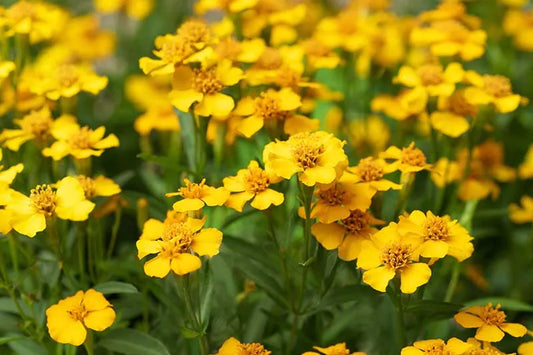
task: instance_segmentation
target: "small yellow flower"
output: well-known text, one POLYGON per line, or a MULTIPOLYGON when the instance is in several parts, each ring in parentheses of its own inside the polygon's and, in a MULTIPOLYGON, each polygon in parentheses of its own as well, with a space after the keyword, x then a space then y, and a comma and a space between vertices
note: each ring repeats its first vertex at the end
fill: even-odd
POLYGON ((95 9, 100 12, 107 14, 116 12, 121 11, 125 12, 129 17, 136 19, 141 20, 148 16, 152 12, 154 5, 154 0, 94 0, 95 9))
POLYGON ((292 136, 286 141, 280 141, 272 142, 266 145, 263 151, 263 160, 265 163, 265 169, 273 173, 286 179, 290 179, 294 174, 298 174, 298 179, 304 184, 308 186, 313 186, 317 183, 328 184, 341 176, 348 163, 347 157, 343 149, 344 142, 324 131, 319 131, 311 133, 299 133, 292 136))
MULTIPOLYGON (((488 342, 484 341, 479 341, 474 338, 468 338, 466 342, 472 346, 472 347, 467 354, 470 355, 479 355, 477 354, 484 355, 515 355, 515 353, 508 354, 499 350, 488 342)), ((523 354, 526 355, 528 354, 523 354)))
POLYGON ((432 166, 426 162, 426 156, 420 149, 415 147, 415 143, 411 142, 409 146, 404 148, 400 149, 394 146, 389 147, 386 151, 380 154, 380 158, 389 159, 393 159, 395 167, 403 173, 409 173, 418 172, 422 170, 429 170, 432 166))
POLYGON ((528 355, 533 354, 533 341, 529 341, 531 342, 526 342, 521 344, 518 348, 517 351, 519 355, 528 355))
POLYGON ((408 66, 402 66, 399 71, 397 76, 393 80, 394 83, 399 83, 410 88, 421 87, 425 89, 429 96, 449 96, 455 91, 455 85, 463 80, 464 71, 460 63, 449 63, 445 70, 440 64, 425 64, 415 69, 415 68, 408 66))
POLYGON ((371 241, 364 241, 357 262, 357 267, 366 270, 363 275, 363 281, 375 289, 381 292, 385 292, 387 285, 394 277, 399 276, 401 281, 400 291, 407 294, 414 293, 418 287, 427 283, 431 275, 431 270, 427 264, 418 262, 419 256, 419 247, 422 241, 419 236, 408 234, 402 236, 398 230, 398 225, 392 221, 388 226, 371 236, 371 241))
POLYGON ((231 337, 224 342, 222 346, 218 351, 216 355, 234 355, 238 354, 261 355, 270 355, 272 352, 264 348, 264 346, 258 343, 242 343, 235 338, 231 337))
POLYGON ((401 355, 412 355, 435 354, 460 355, 466 354, 472 347, 472 345, 461 340, 457 338, 453 337, 446 342, 441 339, 436 339, 417 341, 411 346, 404 347, 401 352, 401 355))
POLYGON ((325 348, 314 346, 312 347, 319 352, 316 352, 312 351, 303 353, 302 355, 366 355, 366 353, 362 352, 350 352, 350 350, 346 348, 346 344, 344 343, 340 343, 325 348))
POLYGON ((194 8, 196 13, 200 14, 200 15, 212 10, 222 10, 231 13, 238 13, 244 10, 249 9, 255 6, 258 2, 258 0, 201 0, 196 3, 194 8))
POLYGON ((231 62, 252 63, 256 62, 266 47, 264 40, 260 38, 255 38, 247 40, 238 41, 230 37, 218 42, 214 50, 219 60, 230 60, 231 62))
POLYGON ((73 177, 65 177, 54 186, 45 184, 39 185, 32 189, 29 197, 17 192, 13 192, 6 209, 12 213, 12 227, 18 232, 29 237, 34 237, 36 233, 44 230, 47 225, 47 219, 52 218, 56 216, 61 219, 76 221, 82 221, 87 219, 90 213, 94 208, 95 204, 86 199, 83 188, 79 181, 73 177))
POLYGON ((533 15, 533 11, 522 9, 521 10, 515 9, 509 9, 506 13, 503 20, 503 28, 506 34, 512 36, 514 45, 518 48, 525 51, 533 51, 533 43, 532 39, 533 31, 532 21, 533 15))
POLYGON ((372 115, 360 120, 353 120, 349 122, 348 130, 349 138, 348 142, 358 151, 363 152, 368 152, 368 154, 373 154, 384 150, 388 145, 391 135, 389 126, 380 116, 372 115))
POLYGON ((533 197, 523 195, 520 200, 521 206, 514 204, 509 205, 509 209, 510 219, 515 223, 521 224, 526 223, 533 222, 533 197))
POLYGON ((523 179, 529 179, 533 178, 533 145, 532 143, 529 147, 524 159, 523 163, 518 167, 518 173, 520 178, 523 179))
POLYGON ((454 161, 451 161, 446 158, 440 158, 433 166, 430 177, 437 187, 442 188, 451 183, 455 183, 460 181, 462 177, 463 173, 462 169, 458 163, 454 161))
POLYGON ((478 340, 486 342, 498 342, 502 340, 504 336, 504 332, 509 334, 514 337, 523 337, 527 332, 527 328, 521 324, 517 323, 506 323, 506 314, 500 310, 500 305, 493 307, 491 302, 487 306, 472 306, 456 314, 454 317, 457 323, 466 328, 477 328, 475 338, 478 340))
POLYGON ((433 112, 430 116, 431 123, 434 129, 448 136, 454 137, 459 137, 469 129, 470 125, 467 117, 473 119, 477 116, 478 108, 476 105, 472 105, 466 98, 464 90, 460 90, 454 92, 450 97, 439 97, 438 102, 438 111, 433 112))
POLYGON ((165 197, 181 196, 183 199, 174 203, 173 205, 173 209, 178 212, 182 212, 195 211, 199 210, 205 206, 222 206, 228 199, 230 192, 223 187, 216 188, 206 185, 204 179, 199 183, 193 183, 188 179, 184 178, 185 186, 178 189, 178 192, 172 193, 167 193, 165 197))
POLYGON ((100 175, 95 178, 89 177, 82 175, 75 176, 80 183, 84 191, 86 199, 89 200, 99 196, 106 197, 115 195, 121 192, 121 187, 111 179, 107 178, 102 175, 100 175))
POLYGON ((107 301, 102 293, 92 289, 85 291, 79 291, 73 296, 61 300, 56 304, 49 307, 46 311, 48 331, 52 339, 58 343, 69 344, 78 346, 84 343, 87 335, 87 329, 91 329, 97 331, 102 331, 110 327, 115 320, 116 316, 111 304, 107 301))
POLYGON ((198 256, 207 256, 211 257, 218 254, 220 245, 222 241, 222 232, 214 228, 203 228, 206 219, 189 218, 186 214, 170 211, 164 222, 153 219, 147 220, 144 225, 143 232, 136 244, 138 251, 138 258, 141 259, 150 254, 158 254, 144 264, 144 271, 148 276, 162 278, 166 276, 171 270, 176 274, 181 276, 193 272, 201 267, 201 260, 198 256))
POLYGON ((362 183, 366 183, 378 191, 386 191, 390 189, 397 190, 401 189, 402 185, 393 182, 382 177, 397 170, 394 165, 388 164, 384 160, 379 158, 368 157, 360 160, 357 166, 347 168, 347 171, 355 176, 356 181, 362 183))
POLYGON ((426 114, 426 108, 428 100, 428 95, 426 90, 421 87, 416 87, 414 88, 401 91, 397 96, 393 96, 384 94, 376 96, 371 103, 371 108, 374 113, 383 112, 388 116, 396 120, 402 121, 412 117, 420 116, 426 114))
POLYGON ((233 193, 228 199, 225 204, 229 207, 241 212, 245 203, 250 200, 252 200, 250 205, 255 208, 261 210, 267 209, 272 205, 278 206, 282 204, 284 200, 283 194, 268 187, 274 183, 278 182, 282 179, 267 172, 260 168, 256 160, 250 162, 247 169, 238 170, 237 176, 233 177, 227 177, 223 179, 225 189, 233 193))
POLYGON ((102 125, 95 130, 93 130, 87 126, 80 127, 74 117, 65 115, 56 120, 53 128, 51 132, 56 141, 49 147, 42 150, 43 156, 51 157, 55 160, 60 160, 69 155, 76 159, 85 159, 94 156, 99 156, 103 153, 105 149, 111 148, 119 146, 119 140, 113 133, 104 138, 106 128, 102 125))
POLYGON ((484 105, 493 104, 497 111, 503 113, 508 113, 516 110, 522 101, 522 97, 520 95, 512 93, 512 86, 509 78, 499 75, 481 75, 474 71, 471 70, 466 72, 465 76, 465 80, 471 85, 465 89, 465 97, 467 98, 468 102, 474 105, 484 105))

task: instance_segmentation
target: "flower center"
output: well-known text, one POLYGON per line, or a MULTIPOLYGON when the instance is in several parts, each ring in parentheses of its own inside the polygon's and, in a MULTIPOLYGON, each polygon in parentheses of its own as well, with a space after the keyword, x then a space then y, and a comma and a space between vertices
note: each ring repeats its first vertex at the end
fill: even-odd
POLYGON ((34 4, 26 1, 21 1, 13 5, 6 10, 6 17, 9 18, 14 19, 19 21, 25 18, 29 18, 31 19, 36 18, 36 10, 34 4))
POLYGON ((335 184, 330 188, 326 190, 319 190, 317 194, 318 198, 326 203, 331 206, 339 206, 343 204, 346 192, 340 184, 335 184))
POLYGON ((208 42, 210 36, 210 32, 208 27, 203 21, 199 20, 190 20, 183 23, 180 27, 177 32, 178 36, 182 38, 186 42, 190 44, 203 43, 208 42))
POLYGON ((508 96, 512 94, 512 88, 511 83, 509 78, 499 75, 484 75, 483 77, 484 85, 484 89, 490 94, 498 98, 508 96))
POLYGON ((52 120, 49 111, 33 111, 22 119, 20 122, 20 125, 23 131, 30 134, 34 136, 37 140, 42 142, 47 140, 50 135, 50 131, 52 124, 52 120))
POLYGON ((85 126, 79 129, 79 131, 74 134, 69 138, 69 145, 75 149, 88 149, 92 146, 90 137, 92 132, 93 132, 89 127, 85 126))
POLYGON ((168 36, 162 44, 161 49, 159 53, 160 57, 166 62, 173 63, 179 63, 183 61, 187 56, 191 54, 190 45, 178 36, 168 36))
POLYGON ((240 344, 241 351, 240 355, 270 355, 271 351, 266 350, 263 345, 262 345, 258 343, 249 343, 245 344, 240 344))
POLYGON ((431 217, 426 219, 425 226, 426 233, 425 236, 425 240, 439 240, 446 241, 449 236, 449 232, 447 222, 442 218, 438 216, 434 216, 436 217, 431 217))
MULTIPOLYGON (((170 223, 164 223, 163 228, 162 239, 165 241, 169 241, 175 239, 179 240, 181 244, 189 242, 189 245, 192 240, 194 233, 190 227, 186 224, 182 222, 174 222, 170 223)), ((187 246, 188 249, 188 243, 187 246)))
POLYGON ((367 182, 375 181, 379 181, 384 175, 384 171, 382 167, 381 167, 372 160, 372 158, 363 158, 356 167, 356 173, 362 181, 367 182))
POLYGON ((486 168, 492 168, 501 165, 504 159, 503 156, 503 152, 499 144, 493 141, 488 141, 483 144, 479 146, 477 150, 477 158, 482 164, 486 168))
POLYGON ((411 245, 393 244, 383 250, 381 257, 383 264, 387 266, 392 269, 396 270, 401 268, 405 266, 409 261, 411 256, 412 250, 410 246, 411 245))
POLYGON ((95 197, 96 191, 95 193, 96 185, 93 179, 89 177, 83 175, 79 175, 78 177, 77 175, 77 179, 80 183, 84 191, 85 197, 87 199, 91 199, 91 198, 95 197))
POLYGON ((470 104, 466 99, 463 93, 459 92, 455 92, 449 97, 448 101, 450 110, 454 113, 461 116, 474 117, 477 115, 478 110, 476 106, 470 104))
POLYGON ((262 69, 271 70, 278 69, 283 63, 283 59, 280 53, 276 49, 272 48, 267 48, 261 55, 258 59, 254 66, 255 68, 262 69))
POLYGON ((185 180, 186 186, 184 187, 179 188, 179 192, 183 198, 190 199, 200 199, 203 195, 203 191, 205 184, 206 179, 203 179, 199 184, 195 183, 191 183, 189 180, 185 180))
POLYGON ((66 312, 70 315, 70 317, 76 321, 82 321, 85 319, 89 312, 86 310, 83 304, 81 304, 70 310, 66 312))
POLYGON ((441 84, 443 80, 442 73, 442 67, 438 65, 431 64, 427 64, 419 68, 419 75, 423 86, 429 86, 441 84))
POLYGON ((426 164, 426 158, 423 152, 419 149, 414 147, 414 141, 408 147, 404 147, 402 150, 401 163, 413 166, 417 166, 421 167, 426 164))
POLYGON ((269 187, 270 181, 269 177, 266 172, 262 169, 257 167, 248 168, 248 171, 244 178, 245 191, 255 194, 265 191, 269 187))
POLYGON ((69 64, 65 64, 60 66, 56 69, 56 77, 61 87, 70 87, 77 83, 79 79, 79 75, 77 70, 76 70, 75 66, 69 64))
POLYGON ((279 109, 278 100, 271 95, 267 92, 265 92, 255 99, 255 110, 259 116, 260 116, 265 120, 285 120, 289 115, 290 111, 283 111, 279 109))
POLYGON ((486 324, 491 325, 499 326, 506 322, 506 316, 504 312, 499 310, 501 306, 501 305, 498 304, 497 306, 493 308, 491 303, 488 304, 490 305, 485 306, 481 318, 486 324))
POLYGON ((352 234, 357 234, 364 230, 369 228, 370 224, 370 217, 368 213, 360 210, 352 210, 347 218, 343 219, 342 223, 347 233, 352 234))
POLYGON ((447 350, 444 349, 444 345, 442 344, 432 344, 425 348, 424 354, 435 355, 451 355, 451 353, 447 350))
POLYGON ((298 83, 300 83, 301 79, 301 75, 296 71, 288 67, 284 67, 279 70, 278 70, 276 78, 276 84, 282 87, 298 87, 298 83))
POLYGON ((215 69, 193 69, 194 74, 193 83, 193 87, 195 90, 204 94, 213 94, 222 90, 224 86, 217 76, 215 69))
POLYGON ((45 184, 41 185, 37 185, 30 193, 30 199, 32 203, 34 208, 47 216, 52 216, 55 210, 56 206, 56 193, 50 185, 45 184))
POLYGON ((300 168, 307 169, 315 167, 318 163, 319 158, 321 154, 325 151, 325 147, 317 138, 311 134, 307 133, 302 133, 294 135, 292 137, 294 142, 292 154, 300 168))
POLYGON ((223 41, 219 43, 216 49, 217 54, 221 57, 223 58, 227 58, 231 60, 236 60, 238 56, 241 52, 242 50, 241 45, 239 42, 232 38, 228 38, 228 39, 223 41))

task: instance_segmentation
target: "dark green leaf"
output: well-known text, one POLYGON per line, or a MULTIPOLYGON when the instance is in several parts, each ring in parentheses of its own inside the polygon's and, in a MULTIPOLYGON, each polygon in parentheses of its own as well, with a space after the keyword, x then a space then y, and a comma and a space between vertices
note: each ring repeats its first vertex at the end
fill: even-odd
POLYGON ((110 281, 95 285, 94 289, 105 294, 129 293, 138 293, 137 288, 133 285, 129 283, 114 281, 110 281))
POLYGON ((406 307, 406 312, 411 313, 417 314, 427 319, 436 320, 450 318, 460 310, 464 305, 446 302, 427 300, 414 300, 409 303, 406 307))
POLYGON ((508 298, 500 297, 488 297, 486 298, 482 298, 470 301, 465 303, 465 307, 476 306, 483 306, 491 303, 495 306, 500 303, 502 309, 512 311, 533 312, 533 306, 524 302, 508 298))
POLYGON ((170 355, 168 349, 157 339, 143 332, 133 329, 116 329, 108 332, 107 336, 97 344, 109 350, 122 354, 135 355, 170 355))

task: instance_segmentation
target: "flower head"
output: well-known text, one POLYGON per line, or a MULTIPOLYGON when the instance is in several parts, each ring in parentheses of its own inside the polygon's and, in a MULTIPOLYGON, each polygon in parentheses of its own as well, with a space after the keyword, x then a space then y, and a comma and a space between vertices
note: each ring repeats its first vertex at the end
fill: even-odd
POLYGON ((425 89, 429 96, 449 96, 454 92, 456 83, 462 82, 464 72, 460 63, 451 63, 444 69, 440 64, 425 64, 415 69, 415 68, 408 66, 401 67, 397 75, 392 81, 412 88, 417 87, 421 87, 425 89))
POLYGON ((431 165, 427 163, 425 154, 420 149, 415 147, 415 143, 411 142, 409 146, 404 148, 400 149, 394 146, 389 147, 386 151, 380 154, 380 157, 386 159, 393 159, 394 161, 392 164, 396 165, 399 170, 406 173, 413 172, 417 172, 423 170, 430 170, 431 165))
POLYGON ((231 337, 224 342, 222 346, 219 350, 216 355, 234 355, 238 354, 247 355, 270 355, 272 351, 265 349, 263 345, 258 343, 242 343, 235 338, 231 337))
POLYGON ((95 178, 90 177, 82 175, 75 176, 80 183, 84 191, 86 199, 90 199, 101 196, 112 196, 117 194, 121 192, 120 186, 111 179, 107 178, 102 175, 100 175, 95 178))
POLYGON ((19 119, 14 120, 15 124, 21 128, 17 129, 4 129, 0 134, 0 142, 9 149, 14 151, 18 151, 21 145, 30 140, 35 140, 37 146, 45 146, 51 137, 52 139, 51 131, 54 126, 54 121, 48 107, 44 107, 37 111, 33 111, 19 119))
POLYGON ((181 196, 183 199, 174 203, 173 205, 173 209, 178 212, 196 211, 204 207, 205 205, 210 206, 221 206, 226 202, 229 196, 229 191, 222 187, 217 188, 206 185, 204 178, 200 183, 193 183, 188 179, 184 178, 185 186, 180 188, 174 193, 167 193, 165 197, 181 196))
POLYGON ((47 324, 48 330, 52 339, 59 343, 70 344, 78 346, 84 343, 87 335, 87 328, 97 331, 102 331, 110 327, 114 322, 116 315, 111 305, 105 298, 102 293, 92 289, 85 291, 79 291, 73 296, 60 300, 57 304, 53 305, 46 310, 47 324))
POLYGON ((466 81, 471 85, 465 89, 465 96, 469 103, 476 105, 485 105, 492 104, 497 111, 503 113, 507 113, 516 110, 522 101, 522 96, 513 93, 510 79, 501 75, 481 75, 474 71, 467 71, 465 75, 466 81))
POLYGON ((425 354, 434 355, 432 354, 460 355, 467 354, 467 351, 472 348, 472 345, 465 342, 455 337, 450 339, 446 342, 441 339, 436 339, 417 341, 411 346, 404 347, 401 352, 401 355, 421 355, 425 354))
POLYGON ((322 348, 323 347, 314 346, 313 348, 319 352, 316 352, 312 351, 303 353, 302 355, 366 355, 365 353, 361 352, 350 352, 350 350, 346 348, 346 344, 344 343, 340 343, 328 347, 322 348))
POLYGON ((386 163, 385 160, 378 158, 368 157, 360 160, 357 166, 347 168, 348 172, 354 175, 357 182, 364 183, 369 185, 378 191, 386 191, 390 189, 397 190, 401 189, 402 185, 393 182, 382 177, 385 175, 393 172, 396 170, 396 166, 386 163))
POLYGON ((509 209, 510 219, 515 223, 519 224, 533 222, 533 197, 523 195, 520 200, 521 206, 514 204, 510 204, 509 209))

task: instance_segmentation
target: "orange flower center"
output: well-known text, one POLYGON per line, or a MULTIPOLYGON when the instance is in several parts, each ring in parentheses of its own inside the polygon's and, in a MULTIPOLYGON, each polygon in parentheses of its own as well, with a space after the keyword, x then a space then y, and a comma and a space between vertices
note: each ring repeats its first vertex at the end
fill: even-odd
POLYGON ((426 158, 423 152, 419 149, 414 147, 414 143, 412 143, 407 147, 402 148, 401 163, 413 166, 423 167, 426 163, 426 158))
POLYGON ((342 223, 347 233, 352 234, 358 234, 362 231, 367 230, 370 226, 370 215, 366 212, 359 210, 352 210, 347 218, 343 219, 342 223))
POLYGON ((228 39, 223 41, 219 43, 216 49, 217 54, 221 57, 223 58, 227 58, 231 60, 236 60, 236 59, 241 52, 242 50, 241 45, 239 42, 232 38, 228 38, 228 39))
POLYGON ((263 345, 262 345, 258 343, 246 343, 244 344, 240 344, 241 351, 240 354, 243 355, 270 355, 271 351, 266 350, 263 345))
POLYGON ((422 84, 422 85, 427 86, 437 85, 443 82, 443 75, 442 67, 438 65, 431 64, 427 64, 420 67, 418 71, 422 84))
POLYGON ((70 310, 66 312, 70 315, 70 317, 76 321, 83 321, 87 316, 89 312, 86 310, 83 304, 81 304, 70 310))
POLYGON ((171 223, 164 223, 163 228, 162 238, 164 241, 168 241, 176 239, 180 241, 180 243, 184 245, 187 244, 187 248, 192 240, 194 233, 190 226, 182 222, 175 222, 171 223))
POLYGON ((185 180, 186 186, 181 188, 179 188, 178 192, 180 193, 183 198, 190 199, 199 199, 203 196, 203 192, 205 185, 205 179, 203 179, 199 184, 197 183, 192 183, 188 180, 185 180))
POLYGON ((319 199, 331 206, 339 206, 343 204, 345 198, 346 192, 340 184, 335 184, 330 188, 326 190, 319 190, 317 194, 319 199))
POLYGON ((492 325, 499 326, 506 322, 506 316, 504 312, 499 310, 501 306, 499 303, 496 307, 492 307, 492 304, 489 303, 489 305, 485 306, 483 312, 480 317, 483 321, 485 323, 489 325, 492 325))
POLYGON ((94 179, 91 178, 83 175, 79 175, 78 177, 77 175, 77 179, 80 183, 84 191, 85 197, 86 199, 90 199, 94 197, 95 197, 96 185, 94 179))
POLYGON ((357 175, 361 180, 365 182, 378 181, 383 177, 384 173, 383 168, 373 161, 372 158, 365 158, 360 161, 355 170, 357 175))
POLYGON ((331 52, 331 48, 330 48, 319 41, 317 40, 311 39, 307 41, 306 41, 304 45, 304 49, 305 49, 307 55, 311 56, 322 57, 328 56, 331 52))
POLYGON ((435 355, 451 355, 453 354, 449 351, 444 349, 444 344, 433 344, 424 349, 424 354, 435 355))
POLYGON ((194 74, 193 83, 192 85, 195 90, 204 94, 213 94, 222 90, 224 86, 218 77, 215 69, 214 68, 210 69, 193 69, 194 74))
POLYGON ((301 82, 301 75, 296 71, 288 67, 284 67, 279 70, 278 70, 276 78, 276 84, 282 87, 296 87, 299 85, 297 84, 301 82))
POLYGON ((209 41, 210 36, 210 32, 208 27, 203 21, 199 20, 189 20, 182 24, 178 30, 177 33, 184 41, 191 44, 200 43, 205 43, 209 41))
POLYGON ((254 66, 255 68, 262 69, 271 70, 278 69, 283 63, 283 59, 280 53, 276 49, 272 48, 267 48, 258 59, 254 66))
POLYGON ((43 142, 47 140, 50 135, 50 131, 52 124, 52 120, 50 116, 49 112, 34 111, 29 114, 23 118, 20 122, 21 129, 25 132, 30 134, 34 136, 38 141, 43 142))
POLYGON ((61 87, 71 87, 79 81, 79 75, 78 71, 74 65, 69 64, 65 64, 56 68, 56 79, 61 87))
POLYGON ((492 168, 501 165, 504 159, 503 156, 503 151, 498 143, 492 141, 488 141, 483 144, 479 146, 476 152, 477 159, 480 161, 485 168, 492 168))
POLYGON ((29 18, 31 19, 36 18, 36 10, 35 5, 31 3, 26 1, 21 1, 13 5, 6 10, 6 17, 19 21, 25 18, 29 18))
POLYGON ((173 36, 167 39, 162 43, 159 55, 165 62, 174 63, 179 63, 189 56, 192 52, 190 45, 181 38, 177 36, 173 36))
POLYGON ((72 135, 69 139, 69 143, 72 148, 77 149, 89 149, 93 146, 92 145, 90 137, 92 132, 93 132, 89 127, 85 126, 79 129, 79 131, 72 135))
POLYGON ((459 92, 455 92, 449 97, 448 102, 450 110, 454 113, 460 116, 475 117, 477 114, 478 110, 476 106, 470 104, 466 99, 463 93, 459 92))
POLYGON ((270 179, 267 173, 262 169, 258 167, 252 167, 247 169, 248 171, 244 178, 245 191, 255 194, 262 192, 268 189, 270 183, 270 179))
POLYGON ((431 217, 426 219, 425 226, 425 240, 440 240, 444 241, 448 239, 449 233, 447 222, 442 218, 438 216, 434 216, 436 217, 431 217))
POLYGON ((381 256, 382 263, 392 269, 396 270, 401 268, 408 264, 411 257, 412 252, 412 248, 408 245, 397 244, 393 244, 384 249, 381 256))
POLYGON ((321 154, 325 151, 325 147, 318 139, 318 138, 308 133, 301 133, 290 137, 294 140, 292 154, 300 168, 307 169, 315 167, 318 163, 319 158, 321 154))
POLYGON ((44 184, 42 185, 37 185, 30 193, 30 199, 34 208, 41 213, 45 214, 47 216, 52 216, 55 210, 57 197, 55 192, 50 185, 44 184))
POLYGON ((512 94, 512 88, 511 83, 509 78, 499 75, 484 75, 483 78, 484 85, 484 89, 490 94, 498 98, 508 96, 512 94))
POLYGON ((283 111, 279 109, 278 100, 271 95, 267 92, 263 92, 259 97, 255 98, 254 104, 255 106, 255 112, 265 120, 278 120, 282 121, 286 119, 289 115, 291 111, 283 111))

